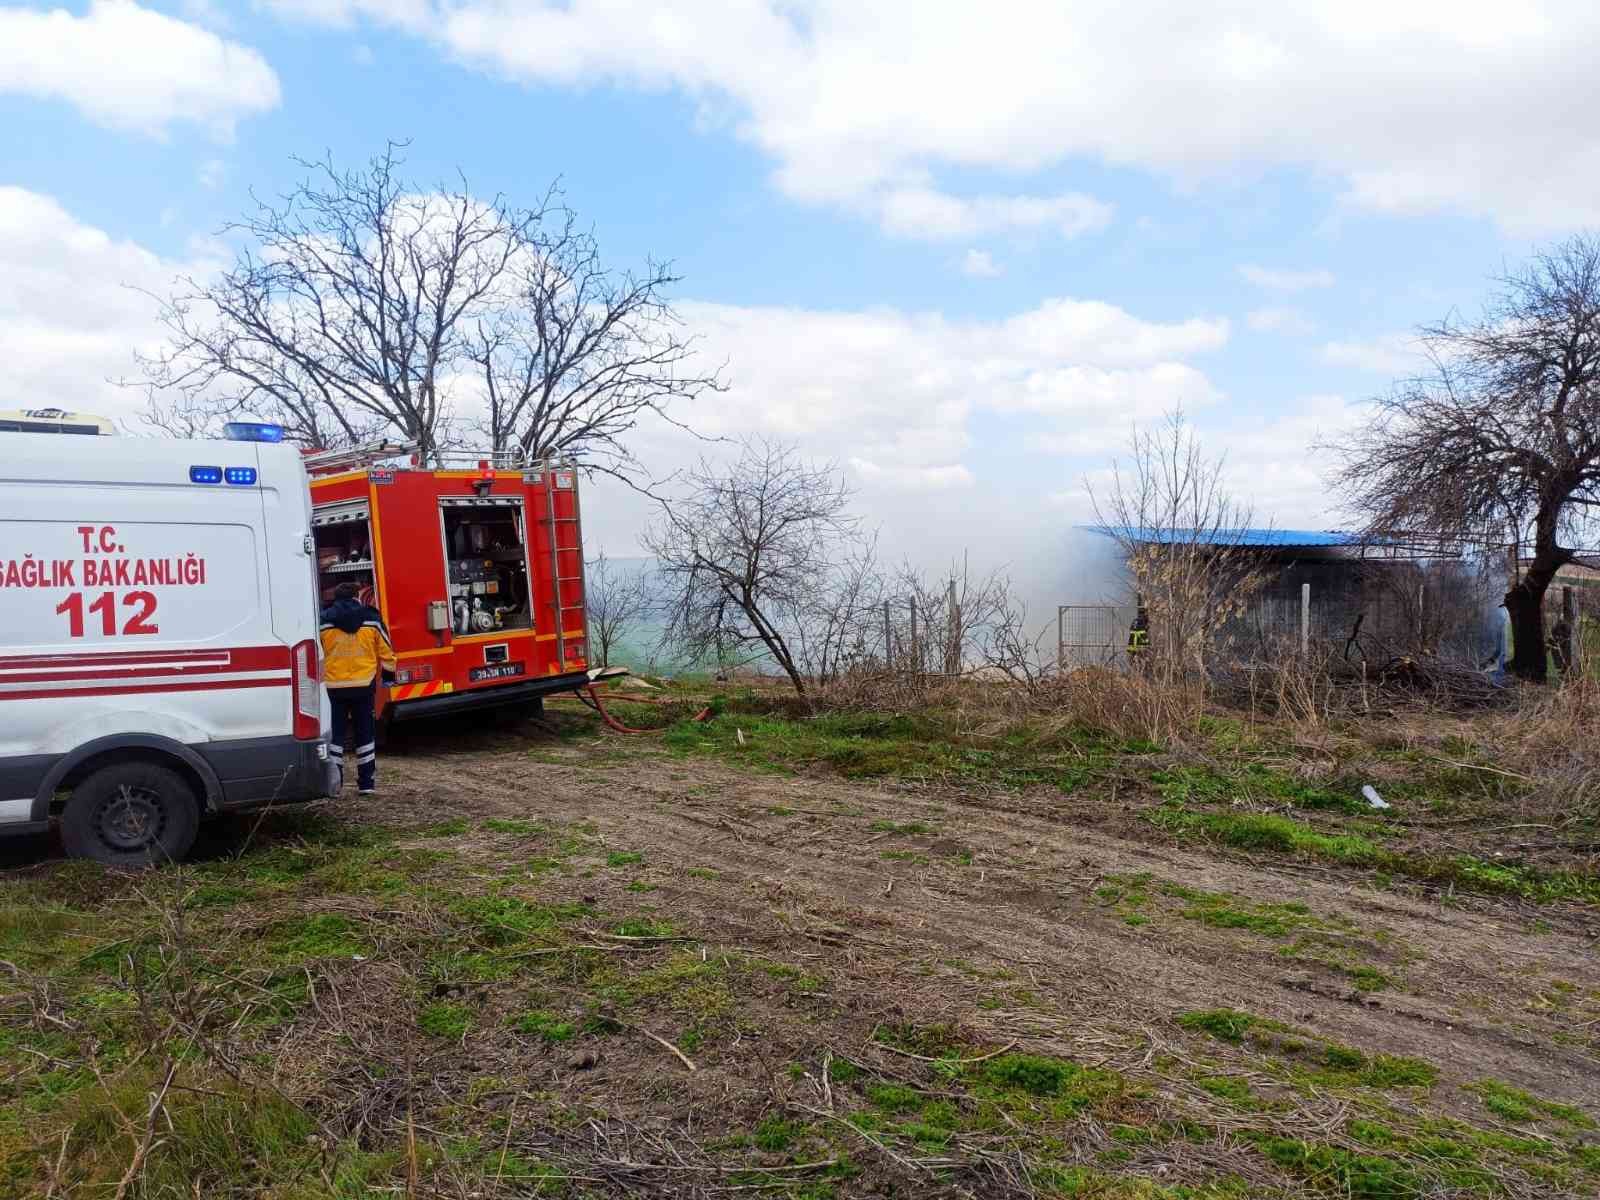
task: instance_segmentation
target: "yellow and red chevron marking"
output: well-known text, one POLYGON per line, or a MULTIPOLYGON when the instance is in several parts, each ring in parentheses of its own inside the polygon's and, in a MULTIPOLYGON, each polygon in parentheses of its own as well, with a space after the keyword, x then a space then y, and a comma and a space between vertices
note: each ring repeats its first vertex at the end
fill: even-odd
POLYGON ((389 690, 389 700, 394 702, 453 692, 453 682, 435 681, 393 686, 389 690))

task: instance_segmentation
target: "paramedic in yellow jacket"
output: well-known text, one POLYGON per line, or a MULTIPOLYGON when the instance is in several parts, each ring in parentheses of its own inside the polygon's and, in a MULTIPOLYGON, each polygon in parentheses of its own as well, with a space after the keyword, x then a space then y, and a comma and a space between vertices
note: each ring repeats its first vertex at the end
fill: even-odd
POLYGON ((324 678, 332 706, 332 734, 330 752, 340 772, 341 788, 343 783, 347 726, 354 745, 360 796, 376 794, 375 692, 380 677, 386 684, 393 680, 396 661, 389 635, 377 610, 359 601, 359 585, 347 581, 336 588, 334 602, 321 613, 321 638, 324 678))

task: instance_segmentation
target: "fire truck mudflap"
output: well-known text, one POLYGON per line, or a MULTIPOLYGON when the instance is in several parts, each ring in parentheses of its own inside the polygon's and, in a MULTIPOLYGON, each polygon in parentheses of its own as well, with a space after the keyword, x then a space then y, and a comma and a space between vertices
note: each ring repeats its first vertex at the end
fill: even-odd
POLYGON ((469 469, 425 469, 405 464, 406 447, 390 447, 309 457, 320 600, 326 603, 339 583, 353 579, 387 623, 398 661, 395 680, 379 689, 379 713, 385 721, 402 721, 459 711, 535 702, 545 695, 583 686, 587 681, 584 576, 577 472, 567 463, 508 468, 483 461, 469 469))

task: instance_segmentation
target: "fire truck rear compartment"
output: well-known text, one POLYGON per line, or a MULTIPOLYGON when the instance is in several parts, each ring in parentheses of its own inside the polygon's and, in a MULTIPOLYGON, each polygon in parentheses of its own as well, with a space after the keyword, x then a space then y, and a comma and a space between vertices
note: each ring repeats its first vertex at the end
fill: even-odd
POLYGON ((485 634, 501 630, 525 630, 533 628, 522 506, 519 501, 494 498, 477 504, 453 500, 441 506, 450 595, 450 628, 457 635, 485 634))

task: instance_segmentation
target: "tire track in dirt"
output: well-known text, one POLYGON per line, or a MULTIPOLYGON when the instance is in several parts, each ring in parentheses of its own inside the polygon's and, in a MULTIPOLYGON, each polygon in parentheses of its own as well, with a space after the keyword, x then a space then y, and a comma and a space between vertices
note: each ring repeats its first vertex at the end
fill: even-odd
POLYGON ((708 929, 777 957, 799 947, 855 957, 873 978, 894 981, 882 998, 911 1012, 954 1011, 965 1026, 1002 1033, 1018 1013, 984 1011, 977 1003, 995 989, 975 986, 948 960, 963 960, 985 973, 1005 968, 1032 982, 1038 1001, 1026 1016, 1035 1036, 1050 1031, 1065 1045, 1098 1032, 1162 1024, 1182 1010, 1227 1006, 1275 1018, 1359 1048, 1424 1058, 1457 1083, 1492 1075, 1550 1097, 1593 1107, 1600 1101, 1600 1068, 1585 1047, 1551 1040, 1574 1026, 1556 1013, 1533 1011, 1539 980, 1561 979, 1600 997, 1600 975, 1591 948, 1595 930, 1587 915, 1558 909, 1559 931, 1529 933, 1519 906, 1479 901, 1464 908, 1362 886, 1348 873, 1255 864, 1137 840, 1094 825, 1068 823, 1028 799, 744 772, 713 761, 665 756, 647 742, 600 742, 601 766, 585 765, 593 749, 573 748, 571 763, 532 760, 522 741, 501 739, 470 751, 388 758, 399 783, 375 814, 391 820, 402 809, 420 819, 509 816, 592 823, 607 846, 644 853, 662 910, 688 930, 708 929), (1213 929, 1170 912, 1136 930, 1094 900, 1094 886, 1106 876, 1144 872, 1191 887, 1271 903, 1302 901, 1316 914, 1347 916, 1364 930, 1384 930, 1414 955, 1404 972, 1407 991, 1363 996, 1279 955, 1274 944, 1241 931, 1213 929), (927 833, 889 833, 872 826, 883 821, 927 826, 927 833), (690 866, 715 869, 715 881, 686 875, 690 866), (890 848, 928 860, 885 860, 890 848))

